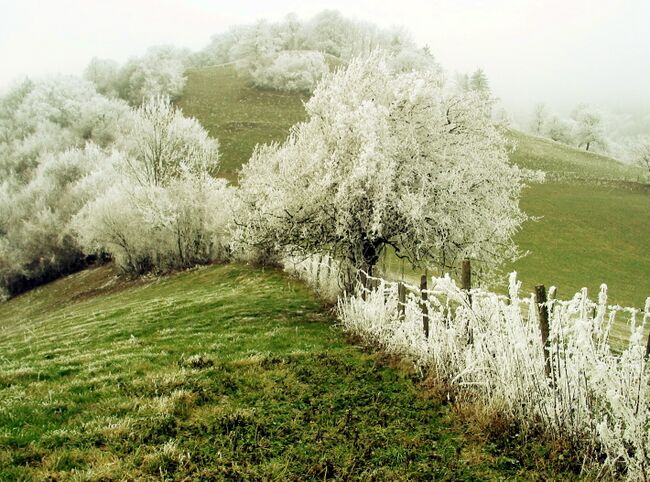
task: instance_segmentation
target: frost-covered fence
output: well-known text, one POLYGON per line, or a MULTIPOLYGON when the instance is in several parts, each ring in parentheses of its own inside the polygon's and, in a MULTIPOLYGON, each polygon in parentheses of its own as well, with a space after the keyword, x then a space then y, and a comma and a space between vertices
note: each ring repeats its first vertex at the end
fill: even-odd
POLYGON ((290 273, 304 280, 312 286, 320 296, 326 299, 334 301, 343 293, 343 288, 351 272, 338 261, 327 255, 309 255, 299 256, 295 255, 285 257, 283 261, 285 271, 290 273))
POLYGON ((339 314, 343 329, 388 352, 411 359, 419 370, 432 373, 451 387, 460 399, 476 401, 489 413, 503 413, 519 421, 524 428, 542 427, 549 435, 571 440, 584 450, 585 460, 602 460, 602 470, 612 473, 624 473, 631 479, 650 480, 648 457, 650 453, 650 374, 643 331, 650 318, 650 298, 644 310, 608 305, 606 287, 602 285, 597 301, 589 300, 586 288, 567 301, 556 299, 552 287, 544 304, 538 303, 535 295, 520 295, 520 283, 513 272, 508 296, 477 289, 463 290, 448 276, 430 279, 429 289, 368 276, 366 286, 360 286, 357 294, 339 299, 339 314), (614 322, 626 322, 629 329, 627 344, 620 353, 612 350, 609 334, 614 322), (547 317, 548 333, 542 334, 539 315, 547 317))
POLYGON ((432 374, 449 386, 458 400, 474 401, 488 413, 501 413, 519 421, 524 429, 541 428, 550 436, 570 440, 583 451, 585 463, 609 475, 624 475, 631 480, 650 480, 650 371, 644 329, 650 321, 650 297, 643 310, 607 304, 607 287, 603 284, 596 300, 589 299, 585 288, 569 300, 556 299, 554 288, 527 295, 521 293, 521 283, 511 273, 508 296, 476 288, 470 289, 469 265, 459 287, 449 276, 424 278, 418 286, 400 281, 390 281, 357 271, 358 288, 354 294, 344 295, 341 286, 350 281, 350 272, 330 257, 317 255, 285 260, 286 269, 301 277, 330 299, 339 295, 338 310, 342 328, 386 352, 411 360, 421 373, 432 374), (627 326, 628 335, 624 346, 611 347, 610 333, 614 324, 627 326))

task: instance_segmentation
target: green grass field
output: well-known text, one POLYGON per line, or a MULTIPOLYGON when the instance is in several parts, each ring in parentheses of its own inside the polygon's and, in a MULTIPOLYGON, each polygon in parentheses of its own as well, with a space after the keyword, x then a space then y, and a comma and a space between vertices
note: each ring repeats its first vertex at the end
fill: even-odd
POLYGON ((531 186, 522 200, 522 208, 532 216, 541 217, 536 221, 527 223, 516 239, 521 249, 531 253, 505 269, 517 271, 527 289, 532 290, 534 284, 556 285, 561 296, 568 298, 583 287, 587 287, 591 294, 596 295, 601 283, 606 283, 611 301, 623 305, 643 308, 646 297, 650 296, 650 257, 647 252, 650 239, 650 186, 646 189, 630 190, 622 188, 584 184, 568 184, 549 182, 544 184, 531 186))
POLYGON ((606 181, 649 182, 647 171, 633 165, 627 165, 608 157, 579 149, 542 138, 530 136, 514 130, 509 132, 509 138, 517 146, 510 159, 518 165, 531 169, 541 169, 549 174, 550 180, 606 181))
MULTIPOLYGON (((529 290, 536 284, 556 285, 562 296, 569 297, 585 285, 593 294, 603 281, 610 287, 611 302, 641 308, 650 293, 650 258, 647 253, 650 236, 650 187, 635 181, 645 179, 643 170, 626 165, 607 157, 586 152, 512 130, 509 137, 518 145, 511 157, 512 161, 523 167, 544 170, 549 174, 546 184, 532 186, 524 192, 521 204, 525 212, 542 220, 527 223, 516 238, 523 251, 529 251, 530 255, 503 269, 518 271, 525 288, 529 290)), ((247 161, 256 143, 283 140, 291 126, 305 117, 300 96, 256 90, 247 86, 245 81, 237 77, 232 67, 189 71, 186 92, 179 102, 185 113, 196 117, 222 144, 222 175, 233 181, 237 168, 247 161)))
POLYGON ((116 279, 109 266, 86 270, 0 304, 0 480, 470 480, 575 478, 571 473, 557 473, 562 453, 519 438, 516 432, 491 437, 466 424, 444 400, 433 395, 406 366, 391 367, 380 355, 369 355, 343 338, 333 319, 305 286, 274 270, 264 271, 234 264, 201 268, 159 279, 130 282, 116 279))
POLYGON ((238 77, 233 67, 218 67, 198 70, 189 70, 188 75, 188 82, 182 97, 177 103, 183 110, 186 115, 196 117, 212 136, 219 140, 221 157, 220 175, 232 181, 236 181, 237 177, 236 171, 249 159, 256 144, 284 140, 291 126, 304 119, 305 113, 303 105, 306 97, 269 90, 260 90, 248 86, 244 80, 238 77))

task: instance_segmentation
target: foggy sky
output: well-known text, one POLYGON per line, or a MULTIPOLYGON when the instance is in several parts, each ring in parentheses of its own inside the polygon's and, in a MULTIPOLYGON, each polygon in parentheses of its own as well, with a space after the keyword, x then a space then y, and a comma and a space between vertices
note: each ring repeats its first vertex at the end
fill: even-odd
POLYGON ((197 50, 208 44, 210 36, 234 24, 250 23, 258 19, 278 20, 293 11, 305 19, 326 8, 339 10, 344 16, 369 21, 384 27, 399 25, 408 28, 420 45, 428 44, 447 72, 467 72, 482 66, 488 76, 493 92, 514 112, 530 109, 534 103, 545 101, 551 108, 564 111, 579 102, 586 102, 612 110, 650 111, 650 2, 639 0, 438 0, 420 1, 334 0, 324 1, 272 0, 262 1, 158 0, 64 1, 0 0, 0 89, 25 76, 37 77, 49 73, 80 74, 93 56, 123 61, 131 56, 143 54, 148 46, 166 43, 197 50))

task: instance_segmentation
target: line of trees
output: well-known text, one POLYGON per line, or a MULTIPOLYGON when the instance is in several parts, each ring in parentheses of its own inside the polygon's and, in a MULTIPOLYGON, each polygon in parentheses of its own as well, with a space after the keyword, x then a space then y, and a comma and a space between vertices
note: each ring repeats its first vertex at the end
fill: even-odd
POLYGON ((166 96, 173 100, 181 94, 186 82, 185 70, 191 65, 191 51, 183 49, 179 49, 171 46, 156 46, 148 49, 142 57, 133 57, 121 66, 115 61, 108 59, 93 58, 84 71, 84 78, 94 84, 98 93, 110 98, 121 98, 133 106, 138 106, 150 96, 166 96))
POLYGON ((78 269, 97 257, 111 256, 126 273, 135 274, 188 267, 226 255, 226 243, 222 241, 223 229, 229 218, 229 191, 225 181, 213 178, 218 166, 218 145, 195 120, 186 118, 164 96, 150 97, 139 108, 132 108, 123 100, 101 96, 90 82, 74 77, 58 77, 39 81, 26 81, 12 88, 0 101, 0 295, 9 296, 78 269))
POLYGON ((68 227, 69 219, 100 186, 82 180, 101 170, 101 166, 113 158, 110 147, 116 140, 126 134, 129 121, 129 108, 124 102, 107 98, 98 94, 91 83, 74 77, 58 77, 35 82, 27 80, 12 88, 0 100, 0 227, 0 289, 7 294, 13 294, 77 268, 83 264, 85 258, 68 227))
POLYGON ((650 122, 650 116, 630 113, 618 113, 610 111, 605 111, 583 103, 579 104, 565 117, 553 112, 543 103, 537 103, 534 108, 523 130, 535 135, 591 152, 608 155, 620 161, 638 166, 645 171, 650 179, 650 137, 647 133, 650 122))
POLYGON ((579 104, 571 113, 570 118, 563 118, 556 114, 551 114, 544 103, 535 105, 529 129, 531 133, 565 144, 574 146, 587 151, 594 151, 604 153, 608 151, 608 144, 603 116, 599 111, 585 104, 579 104))

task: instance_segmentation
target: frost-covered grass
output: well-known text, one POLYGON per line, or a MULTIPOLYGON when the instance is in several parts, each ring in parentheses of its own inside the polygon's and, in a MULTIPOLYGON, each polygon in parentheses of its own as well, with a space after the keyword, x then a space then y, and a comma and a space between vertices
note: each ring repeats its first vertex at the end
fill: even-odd
POLYGON ((470 298, 447 277, 431 279, 426 302, 417 288, 410 289, 403 312, 400 316, 397 284, 380 281, 379 288, 340 299, 339 314, 343 328, 371 345, 411 361, 423 373, 430 373, 455 394, 456 400, 478 406, 487 417, 501 416, 515 421, 524 432, 541 430, 553 439, 568 441, 582 460, 585 473, 592 477, 598 476, 625 477, 629 480, 648 480, 650 476, 650 365, 645 357, 646 343, 644 328, 650 321, 650 297, 643 312, 608 305, 605 286, 601 290, 596 302, 589 301, 585 290, 568 301, 556 300, 551 290, 548 304, 550 328, 547 349, 543 344, 535 298, 519 297, 520 286, 514 274, 510 277, 509 297, 473 289, 470 298), (610 345, 610 332, 617 318, 628 326, 628 337, 621 353, 616 353, 610 345), (423 330, 423 306, 427 314, 429 335, 423 330))
POLYGON ((576 476, 558 471, 569 459, 563 447, 518 438, 515 432, 489 436, 461 421, 451 406, 430 395, 409 366, 388 368, 385 357, 363 353, 331 327, 334 321, 304 285, 275 270, 260 271, 240 265, 209 266, 163 278, 145 278, 132 282, 116 279, 110 266, 87 270, 29 292, 0 305, 0 480, 318 480, 335 477, 339 480, 429 480, 564 479, 576 476))

